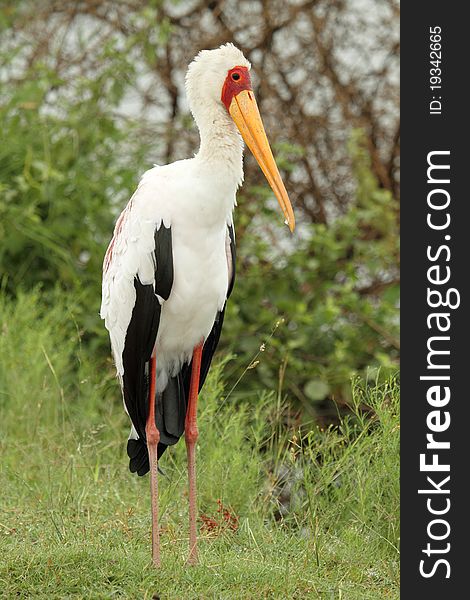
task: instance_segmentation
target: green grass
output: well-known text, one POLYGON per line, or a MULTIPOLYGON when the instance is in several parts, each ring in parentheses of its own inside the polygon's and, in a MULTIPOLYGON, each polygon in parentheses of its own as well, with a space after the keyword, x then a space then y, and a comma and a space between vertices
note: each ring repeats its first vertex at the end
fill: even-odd
POLYGON ((184 441, 169 451, 161 462, 167 477, 161 477, 162 568, 156 572, 150 561, 149 480, 129 474, 124 444, 129 430, 111 364, 102 368, 94 362, 74 325, 73 312, 59 303, 44 308, 35 296, 20 298, 16 304, 0 303, 0 498, 0 590, 4 598, 142 598, 181 599, 204 598, 278 598, 371 599, 398 598, 399 525, 398 518, 399 419, 398 386, 394 379, 381 386, 353 383, 355 413, 338 428, 321 431, 313 426, 310 432, 283 431, 283 407, 279 399, 254 395, 250 402, 234 408, 229 397, 221 406, 223 364, 213 369, 200 400, 198 460, 199 512, 221 523, 210 531, 200 523, 200 564, 192 569, 183 566, 187 552, 187 502, 184 441), (218 501, 239 521, 237 531, 224 526, 218 501))

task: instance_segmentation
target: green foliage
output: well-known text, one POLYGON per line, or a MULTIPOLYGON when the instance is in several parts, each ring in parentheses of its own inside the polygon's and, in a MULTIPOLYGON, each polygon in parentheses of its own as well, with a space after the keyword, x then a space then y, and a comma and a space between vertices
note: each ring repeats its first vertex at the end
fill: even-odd
MULTIPOLYGON (((135 123, 119 119, 115 112, 135 75, 132 61, 109 40, 97 58, 103 66, 99 72, 73 79, 72 83, 61 80, 53 69, 43 62, 36 62, 15 86, 4 87, 0 96, 0 121, 4 143, 0 144, 0 278, 2 289, 14 296, 19 290, 31 290, 40 283, 44 294, 57 287, 74 292, 82 302, 75 308, 82 328, 88 333, 105 337, 98 319, 100 296, 100 274, 104 251, 112 233, 114 220, 131 195, 142 169, 143 155, 148 149, 143 142, 136 143, 135 123)), ((22 49, 18 47, 2 53, 4 64, 20 60, 22 49)))
MULTIPOLYGON (((198 461, 200 513, 217 516, 218 499, 239 521, 238 531, 201 529, 201 567, 186 570, 186 468, 184 443, 166 453, 161 487, 164 566, 157 574, 149 564, 149 483, 128 473, 125 443, 129 428, 111 361, 106 332, 99 318, 101 263, 117 215, 129 199, 158 139, 153 130, 143 132, 139 122, 118 112, 143 73, 154 68, 159 50, 172 33, 173 23, 162 17, 160 0, 148 2, 129 16, 124 36, 110 32, 90 51, 88 37, 74 24, 73 48, 81 68, 71 59, 67 68, 59 69, 60 52, 31 54, 27 36, 20 35, 36 5, 27 0, 0 7, 0 63, 6 84, 0 88, 0 324, 0 483, 2 490, 0 529, 0 588, 5 597, 128 597, 197 598, 303 597, 394 598, 398 596, 398 385, 388 376, 397 368, 398 247, 396 201, 373 177, 365 133, 353 131, 349 148, 356 184, 345 212, 328 214, 327 223, 312 223, 298 210, 298 230, 291 239, 282 227, 267 184, 244 189, 236 214, 238 242, 237 284, 228 306, 221 346, 226 359, 215 363, 201 397, 198 461), (321 429, 316 424, 332 420, 332 412, 338 426, 321 429), (375 383, 349 383, 356 373, 375 383)), ((306 149, 286 141, 275 148, 281 170, 294 172, 306 149)), ((183 114, 180 121, 189 129, 193 123, 183 114)))
MULTIPOLYGON (((398 325, 399 278, 398 271, 398 239, 396 205, 390 192, 381 189, 372 174, 363 134, 356 131, 351 139, 350 148, 357 185, 354 198, 346 212, 335 216, 328 225, 315 224, 307 228, 300 226, 301 236, 295 234, 291 246, 280 252, 266 239, 262 239, 254 230, 247 229, 238 248, 239 279, 229 303, 225 325, 225 339, 237 341, 233 347, 238 355, 238 362, 247 365, 274 326, 275 334, 270 337, 259 363, 242 381, 238 393, 241 398, 249 395, 252 388, 278 389, 279 365, 288 363, 282 389, 292 398, 296 398, 310 416, 325 407, 320 402, 330 397, 342 405, 350 399, 349 380, 356 373, 369 377, 378 370, 384 379, 396 369, 399 354, 398 325)), ((277 214, 271 219, 276 239, 286 235, 285 227, 281 232, 277 214)), ((243 214, 237 217, 243 227, 246 223, 243 214)))
POLYGON ((157 573, 150 564, 150 510, 148 480, 128 473, 124 446, 129 427, 111 367, 103 373, 81 342, 73 317, 73 302, 56 298, 52 308, 44 306, 35 293, 0 303, 0 432, 2 508, 0 523, 0 586, 5 597, 75 598, 152 598, 155 593, 162 598, 273 598, 342 597, 354 600, 398 598, 398 468, 399 462, 398 387, 393 378, 381 385, 353 383, 353 415, 334 428, 298 432, 281 428, 284 405, 270 394, 241 404, 235 411, 229 396, 222 405, 224 364, 218 364, 212 372, 200 400, 198 459, 199 514, 216 515, 218 498, 238 520, 238 531, 222 528, 210 532, 200 523, 200 566, 191 570, 183 567, 187 551, 186 464, 184 442, 168 450, 161 462, 167 476, 160 477, 163 567, 157 573))
MULTIPOLYGON (((235 216, 238 239, 237 283, 229 303, 220 350, 236 354, 226 378, 231 386, 248 365, 252 366, 236 388, 233 399, 246 399, 261 389, 279 391, 279 369, 282 364, 282 389, 294 410, 301 408, 306 417, 336 414, 332 400, 343 406, 350 400, 350 377, 355 374, 368 375, 378 369, 384 378, 398 366, 398 241, 396 203, 390 192, 380 188, 372 173, 364 134, 356 130, 351 137, 350 150, 356 185, 345 213, 329 215, 328 223, 309 223, 300 216, 297 231, 291 239, 271 206, 272 197, 267 185, 243 189, 235 216), (253 358, 269 337, 264 351, 254 363, 253 358)), ((133 17, 140 23, 125 40, 109 35, 105 44, 94 50, 95 71, 65 80, 46 58, 24 67, 23 77, 0 90, 0 121, 4 143, 0 145, 0 288, 10 296, 41 286, 43 297, 51 302, 56 288, 74 294, 74 314, 82 339, 101 364, 110 353, 106 332, 98 317, 102 260, 116 217, 134 191, 139 176, 150 164, 148 135, 143 139, 136 120, 117 116, 121 102, 138 81, 136 57, 152 66, 160 44, 172 31, 166 20, 154 26, 159 2, 149 4, 133 17)), ((290 171, 305 152, 302 146, 281 142, 276 150, 281 168, 290 171)), ((23 62, 25 49, 19 41, 2 46, 1 59, 6 71, 23 62)), ((87 51, 86 38, 77 40, 77 51, 87 51)), ((3 18, 9 23, 15 11, 2 11, 3 18)))
POLYGON ((398 553, 400 531, 395 507, 399 506, 399 409, 399 396, 397 380, 391 376, 382 384, 373 381, 365 384, 359 379, 353 380, 351 414, 343 417, 337 427, 330 426, 325 430, 321 428, 313 429, 292 444, 290 456, 293 470, 301 475, 297 485, 302 500, 287 517, 300 523, 308 514, 314 528, 315 519, 345 525, 353 521, 356 527, 369 537, 371 544, 386 542, 398 553))

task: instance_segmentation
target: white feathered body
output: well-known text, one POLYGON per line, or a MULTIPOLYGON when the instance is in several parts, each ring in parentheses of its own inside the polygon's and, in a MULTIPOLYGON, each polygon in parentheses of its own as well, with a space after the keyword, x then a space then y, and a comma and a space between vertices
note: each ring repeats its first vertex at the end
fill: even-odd
POLYGON ((170 295, 166 300, 160 297, 161 311, 155 346, 157 371, 156 380, 156 393, 164 391, 169 378, 178 372, 184 362, 189 362, 196 345, 207 338, 214 324, 217 314, 225 305, 232 267, 227 225, 232 225, 232 214, 236 201, 236 192, 243 180, 243 141, 232 119, 220 99, 221 89, 228 70, 235 65, 251 66, 240 51, 230 43, 213 52, 202 51, 188 69, 186 85, 190 107, 199 129, 201 140, 199 151, 194 158, 151 169, 144 174, 136 191, 116 223, 115 231, 104 260, 101 314, 110 335, 112 349, 118 375, 121 381, 124 373, 123 354, 126 337, 136 299, 134 281, 137 277, 141 283, 155 285, 155 244, 155 231, 162 226, 170 227, 173 259, 173 282, 170 295))
POLYGON ((142 284, 154 284, 155 265, 153 256, 155 230, 162 226, 171 227, 174 277, 170 295, 166 301, 159 297, 162 308, 155 347, 157 358, 157 392, 163 391, 170 376, 179 370, 183 362, 189 362, 195 346, 210 333, 217 314, 223 307, 226 300, 229 278, 229 263, 227 259, 227 225, 231 224, 236 191, 242 179, 241 156, 241 144, 237 141, 232 150, 233 160, 228 162, 218 154, 208 161, 200 153, 193 159, 179 161, 163 167, 155 167, 144 174, 136 191, 118 220, 104 265, 101 315, 110 334, 112 348, 118 374, 122 377, 123 371, 122 357, 127 329, 131 319, 136 297, 133 279, 137 276, 142 284), (239 165, 234 170, 233 161, 239 165))

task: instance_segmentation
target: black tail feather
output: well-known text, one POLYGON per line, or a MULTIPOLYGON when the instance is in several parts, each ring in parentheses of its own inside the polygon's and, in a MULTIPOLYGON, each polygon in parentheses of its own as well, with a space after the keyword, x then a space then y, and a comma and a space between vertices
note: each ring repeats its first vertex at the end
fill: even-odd
POLYGON ((140 476, 145 475, 149 470, 149 461, 146 443, 142 439, 129 439, 127 443, 127 453, 130 460, 129 463, 129 468, 132 473, 136 472, 140 476))

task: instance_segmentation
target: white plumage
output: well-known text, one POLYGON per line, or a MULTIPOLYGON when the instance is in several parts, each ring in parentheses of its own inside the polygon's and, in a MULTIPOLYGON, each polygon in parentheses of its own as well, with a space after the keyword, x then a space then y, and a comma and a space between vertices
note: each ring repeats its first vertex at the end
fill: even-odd
POLYGON ((239 63, 250 66, 239 50, 230 44, 222 47, 220 55, 213 60, 213 52, 202 51, 189 68, 186 85, 191 108, 200 131, 201 148, 194 158, 152 168, 144 174, 135 193, 117 221, 113 239, 105 259, 102 289, 101 315, 110 334, 112 350, 118 374, 122 377, 123 371, 122 356, 127 331, 135 301, 134 277, 138 277, 142 284, 155 283, 152 254, 155 246, 154 233, 161 223, 172 228, 173 243, 174 281, 170 297, 163 303, 156 345, 157 360, 157 392, 163 391, 170 375, 174 374, 184 362, 190 360, 194 347, 209 334, 217 313, 225 303, 229 278, 226 250, 227 225, 231 224, 236 192, 243 179, 242 157, 243 142, 229 114, 220 101, 220 91, 226 71, 239 63), (207 84, 205 78, 219 72, 218 99, 214 91, 217 87, 207 84))

